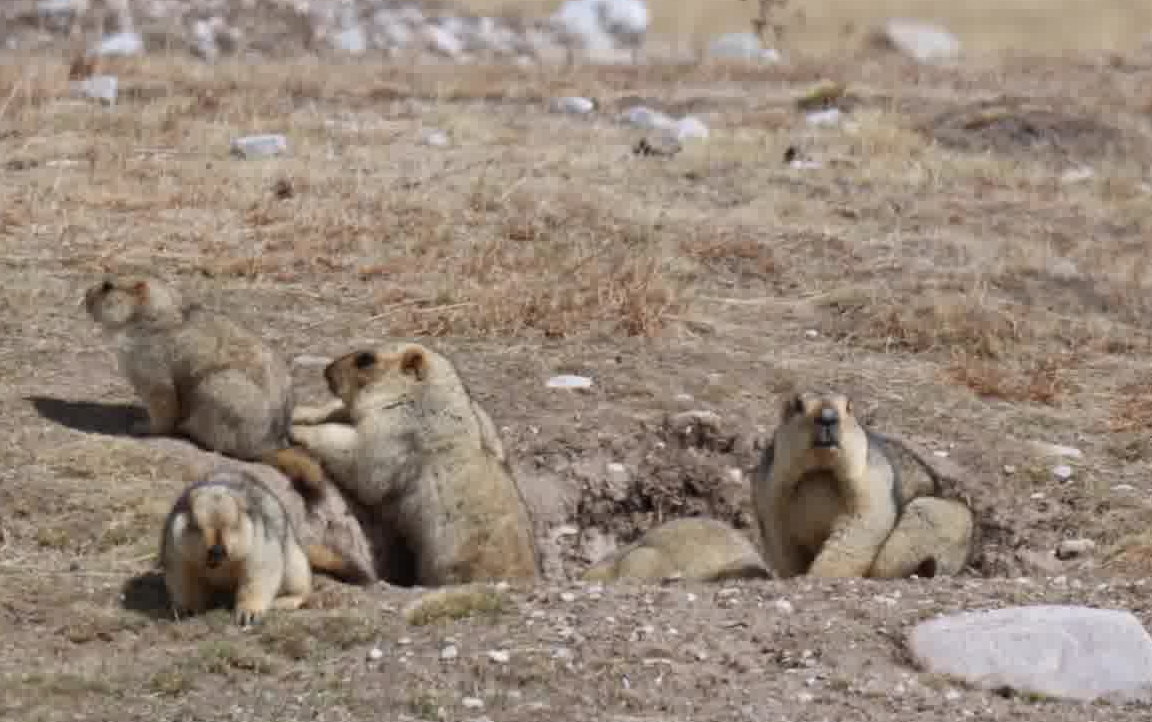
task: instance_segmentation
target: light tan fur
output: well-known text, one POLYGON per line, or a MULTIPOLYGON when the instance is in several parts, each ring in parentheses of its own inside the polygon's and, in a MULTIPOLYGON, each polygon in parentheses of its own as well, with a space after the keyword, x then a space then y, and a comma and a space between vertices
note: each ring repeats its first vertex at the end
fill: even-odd
POLYGON ((303 409, 291 430, 291 438, 321 460, 335 481, 350 496, 371 509, 412 555, 414 584, 434 586, 500 579, 535 579, 541 574, 530 515, 503 455, 495 427, 470 396, 451 361, 419 343, 400 343, 345 354, 328 365, 324 372, 329 389, 341 401, 318 409, 303 409))
POLYGON ((147 408, 148 420, 133 426, 132 433, 144 435, 185 435, 203 447, 241 460, 266 462, 288 475, 303 493, 314 498, 324 492, 326 480, 320 464, 302 449, 289 444, 288 429, 295 400, 289 367, 262 338, 225 317, 195 304, 186 303, 174 287, 148 276, 110 276, 85 291, 84 308, 112 341, 123 373, 147 408))
POLYGON ((865 429, 853 414, 851 399, 844 394, 807 391, 786 396, 781 408, 780 422, 752 478, 752 497, 767 560, 779 579, 804 574, 820 577, 893 577, 958 572, 970 557, 973 525, 971 511, 963 503, 934 497, 939 481, 932 467, 905 445, 865 429), (911 453, 923 473, 901 474, 894 462, 899 452, 911 453))
POLYGON ((611 553, 587 569, 581 577, 586 581, 614 581, 627 578, 645 581, 658 581, 674 577, 697 581, 719 581, 742 578, 766 578, 770 576, 756 547, 746 535, 728 524, 716 519, 701 517, 674 519, 648 530, 637 540, 611 553))
POLYGON ((220 469, 186 488, 174 504, 164 524, 160 558, 172 607, 179 614, 197 614, 210 607, 217 593, 234 594, 234 619, 243 627, 257 622, 271 609, 299 609, 313 589, 312 565, 342 564, 339 555, 320 544, 302 548, 290 519, 274 493, 253 475, 237 469, 220 469))

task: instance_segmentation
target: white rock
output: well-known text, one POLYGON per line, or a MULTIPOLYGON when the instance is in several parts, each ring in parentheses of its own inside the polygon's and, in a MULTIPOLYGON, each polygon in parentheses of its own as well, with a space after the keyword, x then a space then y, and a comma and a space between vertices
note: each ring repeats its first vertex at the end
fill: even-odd
POLYGON ((599 15, 600 27, 606 32, 617 39, 618 45, 625 47, 637 47, 642 41, 650 25, 650 15, 647 5, 641 0, 599 0, 599 15))
POLYGON ((559 594, 560 598, 563 602, 570 603, 576 601, 576 595, 572 592, 566 591, 559 594))
POLYGON ((728 33, 713 40, 709 45, 708 51, 711 56, 716 58, 766 62, 779 62, 781 58, 780 53, 772 48, 764 48, 760 40, 754 33, 728 33))
POLYGON ((328 365, 333 359, 329 357, 307 354, 302 354, 292 358, 292 365, 300 367, 323 367, 328 365))
POLYGON ((1085 538, 1075 539, 1064 540, 1059 543, 1056 550, 1056 556, 1060 559, 1064 560, 1073 558, 1087 554, 1091 552, 1096 548, 1096 544, 1093 540, 1085 538))
POLYGON ((1073 469, 1067 465, 1058 465, 1053 468, 1053 474, 1059 481, 1068 481, 1073 475, 1073 469))
POLYGON ((450 644, 443 648, 440 653, 440 658, 443 660, 455 660, 459 655, 458 648, 454 645, 450 644))
POLYGON ((807 124, 817 127, 833 127, 837 125, 841 122, 843 115, 842 111, 838 108, 829 108, 824 110, 814 111, 806 115, 807 124))
POLYGON ((1111 491, 1124 492, 1134 491, 1135 487, 1129 484, 1119 484, 1111 487, 1111 491))
POLYGON ((1123 611, 1059 605, 1039 605, 966 613, 929 620, 916 625, 908 636, 908 648, 917 664, 929 673, 948 675, 986 689, 1006 687, 1022 692, 1053 697, 1089 701, 1103 698, 1119 701, 1152 701, 1152 638, 1133 614, 1123 611))
POLYGON ((105 105, 113 105, 116 101, 118 89, 118 77, 108 75, 93 75, 82 80, 72 81, 71 88, 74 95, 98 101, 105 105))
POLYGON ((231 146, 232 154, 244 158, 261 158, 279 155, 287 151, 287 141, 285 136, 277 134, 258 135, 246 136, 233 139, 231 146))
POLYGON ((892 19, 884 25, 881 32, 883 37, 894 47, 915 60, 922 62, 936 62, 953 60, 959 57, 961 50, 959 40, 949 31, 937 25, 908 19, 892 19))
POLYGON ((633 106, 624 112, 623 117, 624 122, 635 127, 652 130, 673 129, 676 123, 673 119, 663 113, 644 106, 633 106))
POLYGON ((144 43, 142 37, 134 31, 125 31, 112 34, 105 37, 93 48, 93 53, 104 56, 128 56, 140 54, 144 51, 144 43))
POLYGON ((505 650, 492 650, 488 652, 488 658, 492 661, 501 664, 507 664, 510 660, 510 653, 505 650))
POLYGON ((820 168, 824 166, 819 161, 809 160, 804 160, 796 159, 798 160, 793 160, 788 164, 791 168, 803 170, 812 170, 820 168))
POLYGON ((819 337, 819 331, 815 329, 806 329, 804 332, 805 337, 812 339, 819 337))
POLYGON ((789 600, 781 598, 774 601, 773 605, 778 612, 786 614, 791 614, 794 610, 794 605, 789 600))
POLYGON ((363 26, 356 24, 344 29, 334 35, 332 39, 333 45, 339 50, 346 53, 356 55, 362 54, 368 50, 368 38, 363 26))
POLYGON ((675 138, 680 141, 688 140, 705 139, 709 136, 709 130, 703 122, 692 116, 686 116, 676 121, 672 129, 675 138))
POLYGON ((474 697, 463 697, 461 703, 465 708, 474 709, 480 709, 484 707, 484 703, 482 699, 474 697))
POLYGON ((569 96, 559 98, 553 101, 552 106, 553 110, 564 113, 577 114, 586 114, 592 112, 595 107, 594 102, 588 98, 577 96, 569 96))
POLYGON ((551 388, 578 389, 589 389, 592 385, 592 379, 581 376, 564 374, 552 377, 546 382, 546 387, 551 388))
POLYGON ((1078 184, 1092 179, 1095 175, 1094 169, 1086 167, 1079 167, 1065 171, 1060 178, 1061 182, 1065 184, 1078 184))
POLYGON ((421 132, 421 143, 431 147, 447 147, 450 143, 450 138, 444 131, 432 129, 421 132))
POLYGON ((1035 452, 1043 455, 1062 456, 1073 458, 1082 458, 1083 452, 1078 448, 1038 441, 1031 441, 1027 444, 1035 452))
POLYGON ((630 479, 630 475, 626 466, 622 463, 612 462, 606 465, 607 476, 609 483, 616 485, 624 485, 628 483, 630 479))
POLYGON ((735 467, 730 467, 725 471, 725 475, 729 482, 737 484, 743 483, 744 477, 744 473, 742 469, 735 467))
POLYGON ((383 656, 383 651, 380 649, 375 647, 368 651, 368 659, 374 661, 380 660, 383 656))
POLYGON ((464 49, 464 45, 460 38, 441 26, 433 25, 428 25, 423 28, 422 36, 426 43, 429 50, 451 58, 459 57, 464 49))

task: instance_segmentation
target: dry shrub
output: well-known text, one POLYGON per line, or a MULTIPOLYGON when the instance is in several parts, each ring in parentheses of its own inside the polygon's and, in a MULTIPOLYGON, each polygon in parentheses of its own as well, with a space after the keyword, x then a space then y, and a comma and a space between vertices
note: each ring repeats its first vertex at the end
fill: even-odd
POLYGON ((833 294, 819 303, 838 313, 833 325, 836 334, 867 348, 886 351, 900 350, 917 353, 948 349, 961 349, 979 358, 999 359, 1025 341, 1024 331, 1013 315, 999 304, 977 293, 938 290, 904 294, 897 298, 869 299, 867 294, 856 290, 852 293, 833 294))
POLYGON ((1046 356, 1025 361, 1022 365, 1014 366, 1008 363, 976 358, 960 351, 947 371, 947 375, 953 380, 967 387, 980 396, 992 397, 1014 402, 1031 402, 1054 406, 1072 389, 1071 383, 1060 373, 1072 363, 1068 357, 1046 356))
POLYGON ((1118 396, 1113 405, 1113 412, 1110 426, 1112 431, 1119 433, 1137 431, 1147 433, 1152 433, 1152 378, 1143 381, 1126 384, 1119 389, 1118 396))

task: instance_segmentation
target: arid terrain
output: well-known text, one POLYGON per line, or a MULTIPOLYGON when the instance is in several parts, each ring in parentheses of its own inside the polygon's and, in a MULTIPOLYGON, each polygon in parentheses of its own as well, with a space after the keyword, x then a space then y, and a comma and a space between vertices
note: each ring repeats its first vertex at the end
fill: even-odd
MULTIPOLYGON (((7 54, 0 63, 0 432, 0 718, 13 720, 419 720, 788 721, 961 718, 1009 720, 1146 720, 1146 706, 1088 707, 1030 696, 979 692, 915 670, 901 646, 909 625, 940 613, 1049 601, 1125 609, 1152 624, 1152 546, 1141 539, 1152 521, 1152 174, 1152 52, 1106 33, 1096 50, 1010 42, 950 66, 929 66, 853 41, 836 53, 796 51, 787 63, 552 68, 318 60, 207 64, 155 55, 107 61, 121 88, 112 108, 69 95, 67 53, 7 54), (542 583, 480 590, 431 614, 402 613, 423 591, 380 584, 364 590, 323 578, 307 607, 241 632, 225 610, 174 622, 153 569, 163 515, 193 473, 188 454, 126 434, 141 409, 79 299, 104 270, 155 272, 260 332, 288 358, 329 357, 388 337, 415 339, 449 353, 499 427, 548 556, 542 583), (746 473, 775 422, 780 394, 799 386, 831 386, 851 392, 867 421, 963 464, 985 522, 985 547, 959 579, 586 586, 571 580, 598 555, 666 518, 708 513, 752 532, 746 473), (631 149, 647 133, 618 122, 619 112, 636 103, 702 120, 711 132, 671 157, 637 156, 631 149), (821 80, 845 84, 839 125, 813 126, 796 102, 821 80), (248 161, 228 154, 232 138, 251 133, 284 133, 287 154, 248 161), (714 411, 719 424, 681 434, 666 421, 679 411, 714 411), (588 116, 552 112, 551 100, 573 94, 597 101, 588 116), (1096 549, 1067 561, 1053 553, 1063 539, 1092 539, 1096 549), (546 387, 558 373, 591 377, 587 391, 546 387), (1059 456, 1041 444, 1073 446, 1081 455, 1059 456)), ((326 393, 316 360, 294 366, 303 402, 320 402, 326 393)))

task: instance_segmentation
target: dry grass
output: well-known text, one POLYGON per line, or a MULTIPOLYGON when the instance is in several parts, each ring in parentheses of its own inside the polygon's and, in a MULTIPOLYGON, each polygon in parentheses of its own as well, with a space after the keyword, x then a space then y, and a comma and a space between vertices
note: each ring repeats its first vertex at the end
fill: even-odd
MULTIPOLYGON (((734 648, 677 663, 700 674, 690 690, 662 662, 625 669, 626 639, 666 598, 655 593, 631 618, 614 608, 625 627, 596 627, 578 604, 534 628, 524 598, 469 590, 411 608, 402 592, 323 586, 307 607, 242 637, 224 609, 177 623, 138 602, 157 588, 146 580, 165 507, 190 473, 158 451, 80 418, 99 409, 52 410, 33 397, 97 407, 130 400, 130 393, 78 306, 78 290, 106 268, 155 270, 263 332, 283 353, 331 354, 390 335, 418 336, 451 351, 501 427, 522 479, 587 483, 609 460, 628 459, 646 422, 687 395, 734 426, 770 425, 779 390, 793 381, 854 388, 887 429, 952 443, 1032 548, 1044 552, 1066 535, 1096 538, 1102 547, 1147 527, 1152 393, 1147 372, 1152 305, 1147 74, 1132 57, 1107 66, 1091 55, 983 60, 956 68, 927 68, 863 49, 837 58, 807 56, 786 67, 705 66, 577 69, 550 75, 530 69, 297 62, 211 66, 157 58, 118 61, 122 102, 106 109, 67 99, 67 58, 24 57, 0 65, 0 352, 6 445, 0 479, 0 635, 19 653, 0 659, 0 712, 21 719, 175 719, 227 700, 238 718, 480 717, 459 699, 483 696, 493 720, 539 719, 542 707, 715 718, 748 704, 719 681, 744 672, 760 699, 794 699, 788 676, 761 667, 762 649, 723 623, 750 618, 741 608, 710 620, 700 645, 726 629, 734 648), (638 158, 629 151, 639 134, 610 122, 610 112, 631 97, 704 118, 713 136, 670 159, 638 158), (844 85, 850 126, 825 130, 808 127, 796 101, 827 81, 844 85), (228 157, 229 139, 248 132, 284 132, 292 151, 284 158, 247 162, 228 157), (1085 451, 1069 483, 1054 480, 1051 459, 1023 455, 1022 439, 1071 444, 1085 451), (543 101, 568 92, 595 97, 604 110, 593 120, 549 114, 543 101), (526 663, 482 668, 470 634, 492 649, 519 640, 526 663), (559 394, 542 386, 548 375, 568 372, 595 378, 587 394, 559 394), (825 164, 820 169, 792 169, 782 159, 790 146, 825 164), (443 663, 437 652, 448 633, 460 637, 460 663, 443 663), (423 146, 419 134, 434 127, 451 135, 449 148, 423 146), (387 650, 380 665, 363 661, 369 645, 387 650), (579 650, 568 629, 600 638, 579 650), (1083 165, 1095 171, 1086 181, 1061 178, 1083 165)), ((1058 32, 1029 34, 1031 52, 1086 43, 1123 48, 1148 13, 1133 3, 1123 27, 1111 19, 1121 4, 1066 3, 1058 32)), ((741 30, 754 5, 734 3, 730 18, 701 4, 655 4, 660 24, 741 30)), ((890 12, 897 4, 805 4, 808 31, 890 12)), ((1034 11, 1001 4, 1006 22, 982 38, 1024 37, 1034 11)), ((963 35, 987 6, 930 6, 963 35)), ((1108 574, 1144 573, 1146 552, 1110 561, 1108 574)), ((644 460, 673 482, 688 473, 659 458, 644 460)), ((312 368, 297 375, 307 397, 323 385, 312 368)), ((708 458, 689 481, 726 478, 708 458)), ((1031 592, 1019 584, 1002 593, 1020 602, 1031 592)), ((823 640, 821 623, 791 628, 823 640)), ((821 605, 852 598, 842 590, 821 597, 821 605)))

